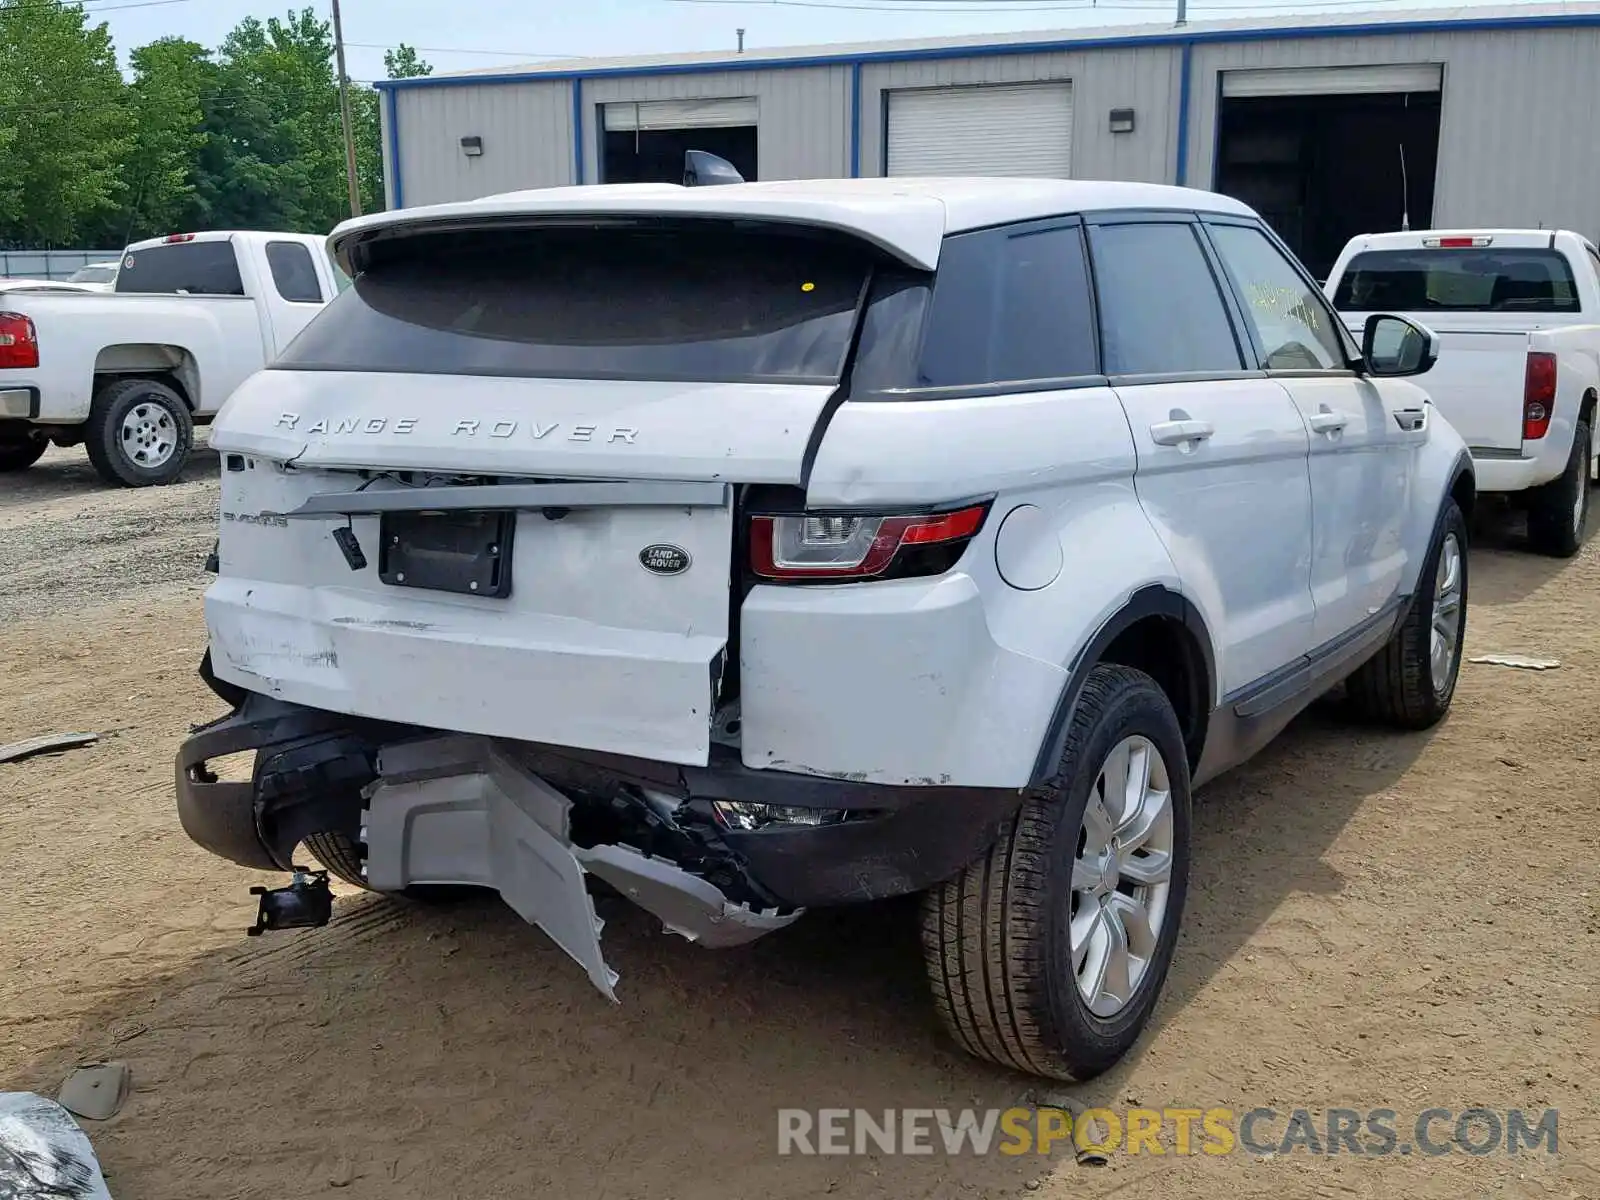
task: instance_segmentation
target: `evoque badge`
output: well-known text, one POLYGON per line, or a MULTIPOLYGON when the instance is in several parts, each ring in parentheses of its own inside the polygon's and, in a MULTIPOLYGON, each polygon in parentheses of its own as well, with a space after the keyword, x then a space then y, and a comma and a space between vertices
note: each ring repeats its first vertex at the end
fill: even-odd
POLYGON ((666 576, 681 574, 689 568, 692 560, 687 550, 675 545, 658 543, 647 546, 640 551, 639 560, 645 569, 655 574, 666 576))

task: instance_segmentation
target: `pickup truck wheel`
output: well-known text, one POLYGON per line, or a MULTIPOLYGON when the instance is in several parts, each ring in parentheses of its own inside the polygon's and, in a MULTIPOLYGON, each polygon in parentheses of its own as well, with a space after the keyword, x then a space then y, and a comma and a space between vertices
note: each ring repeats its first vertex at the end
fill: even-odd
POLYGON ((365 890, 372 891, 363 876, 361 857, 358 849, 344 833, 330 831, 308 835, 305 839, 305 845, 316 859, 333 875, 344 882, 365 890))
POLYGON ((20 472, 29 468, 42 457, 49 445, 48 440, 41 438, 25 438, 24 440, 0 442, 0 473, 20 472))
POLYGON ((1586 522, 1590 480, 1589 458, 1590 432, 1587 424, 1581 421, 1575 427, 1572 450, 1566 469, 1560 477, 1534 490, 1530 497, 1528 527, 1530 545, 1539 553, 1560 558, 1572 557, 1581 548, 1586 522))
POLYGON ((1095 666, 1079 700, 1056 777, 1028 800, 988 854, 923 897, 922 942, 936 1009, 947 1031, 969 1054, 1049 1079, 1084 1080, 1106 1071, 1134 1045, 1156 1002, 1173 956, 1186 895, 1190 850, 1190 778, 1184 743, 1172 705, 1152 677, 1121 665, 1095 666))
POLYGON ((1468 531, 1463 514, 1453 499, 1447 499, 1439 516, 1410 611, 1383 648, 1348 679, 1349 698, 1359 716, 1404 729, 1425 729, 1437 723, 1449 710, 1459 672, 1466 629, 1469 578, 1468 531))
POLYGON ((133 378, 107 383, 94 397, 84 444, 94 470, 109 484, 132 487, 164 485, 176 481, 187 462, 193 445, 193 422, 186 403, 172 388, 157 381, 133 378))

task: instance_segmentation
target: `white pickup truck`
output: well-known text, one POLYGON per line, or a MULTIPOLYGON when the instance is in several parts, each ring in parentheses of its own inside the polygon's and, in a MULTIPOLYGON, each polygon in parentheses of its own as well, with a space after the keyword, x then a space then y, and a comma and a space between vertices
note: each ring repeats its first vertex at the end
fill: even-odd
POLYGON ((26 470, 48 447, 84 444, 92 465, 108 483, 125 486, 160 485, 176 480, 190 455, 195 423, 205 424, 240 383, 270 362, 348 281, 327 254, 323 237, 272 232, 210 232, 174 235, 133 244, 124 251, 113 294, 17 292, 0 297, 0 473, 26 470))
POLYGON ((1424 383, 1432 401, 1469 444, 1480 492, 1507 493, 1527 510, 1530 543, 1539 552, 1559 557, 1573 556, 1582 543, 1590 484, 1600 466, 1600 438, 1594 414, 1600 391, 1600 254, 1589 240, 1571 231, 1483 229, 1372 234, 1352 238, 1336 262, 1324 287, 1344 323, 1358 335, 1370 312, 1401 313, 1433 330, 1441 339, 1440 357, 1424 383))

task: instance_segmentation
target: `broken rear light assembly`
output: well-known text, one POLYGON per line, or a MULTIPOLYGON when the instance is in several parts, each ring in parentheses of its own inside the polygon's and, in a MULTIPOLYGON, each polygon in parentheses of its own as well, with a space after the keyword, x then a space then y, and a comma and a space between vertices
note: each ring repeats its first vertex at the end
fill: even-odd
POLYGON ((764 580, 796 582, 844 582, 852 580, 913 577, 940 574, 952 567, 973 537, 981 530, 989 508, 988 500, 949 511, 911 515, 806 513, 752 516, 750 523, 750 569, 764 580))
POLYGON ((845 810, 804 808, 732 801, 715 801, 712 806, 718 825, 733 832, 748 832, 774 825, 785 825, 795 827, 820 827, 842 823, 848 815, 845 810))
POLYGON ((1557 391, 1557 360, 1553 353, 1532 351, 1528 353, 1526 362, 1523 416, 1523 440, 1541 440, 1548 432, 1557 391))

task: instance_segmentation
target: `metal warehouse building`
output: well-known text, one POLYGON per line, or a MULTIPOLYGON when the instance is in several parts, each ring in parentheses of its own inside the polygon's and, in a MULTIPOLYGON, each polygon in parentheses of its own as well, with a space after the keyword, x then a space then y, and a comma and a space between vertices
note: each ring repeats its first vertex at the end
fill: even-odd
POLYGON ((608 60, 588 59, 381 83, 389 205, 403 207, 576 182, 678 181, 687 148, 719 153, 752 179, 933 174, 1035 175, 1180 183, 1228 192, 1260 209, 1320 277, 1349 235, 1370 230, 1481 225, 1569 227, 1600 238, 1600 139, 1594 130, 1600 89, 1600 3, 1435 10, 1069 31, 994 39, 962 38, 608 60))

